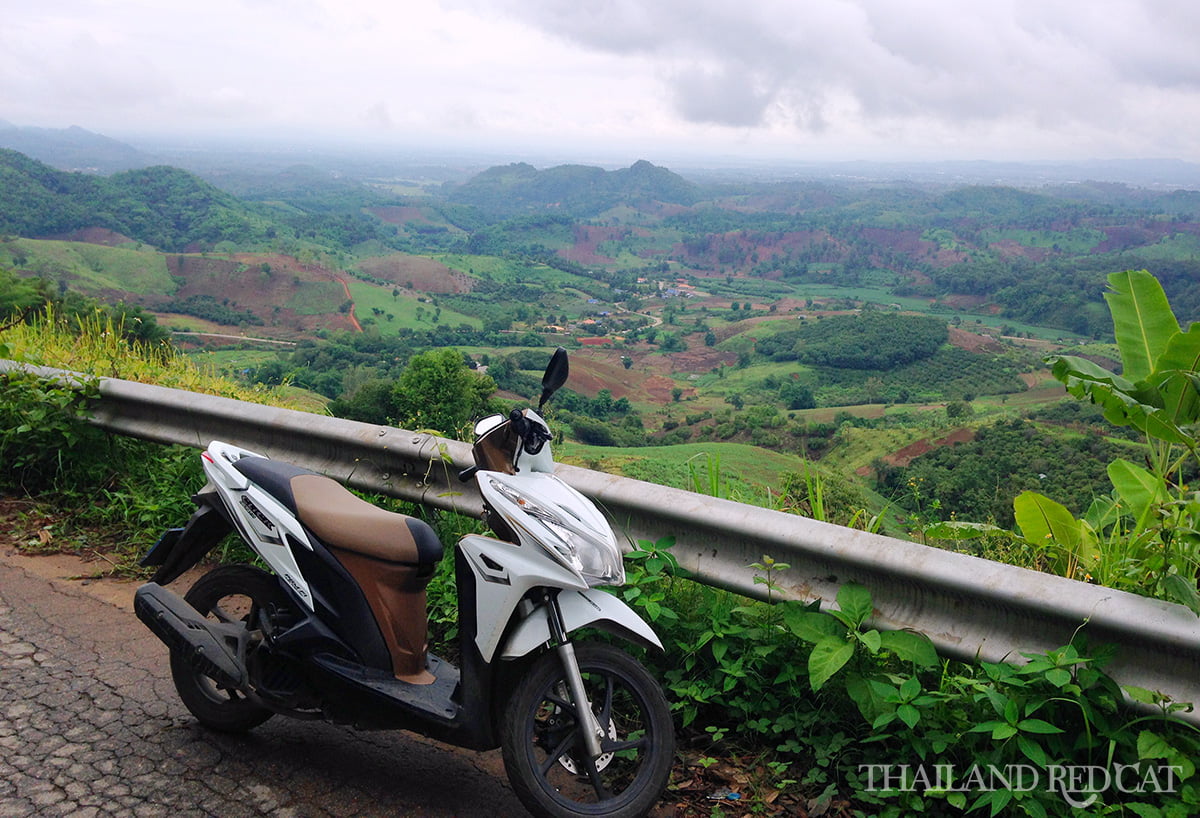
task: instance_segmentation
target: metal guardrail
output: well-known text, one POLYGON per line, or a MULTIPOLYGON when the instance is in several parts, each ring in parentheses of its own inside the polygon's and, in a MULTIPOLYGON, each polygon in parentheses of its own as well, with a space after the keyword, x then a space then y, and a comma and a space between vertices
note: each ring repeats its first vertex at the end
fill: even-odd
MULTIPOLYGON (((635 539, 677 538, 673 553, 697 581, 762 599, 766 594, 749 565, 768 555, 791 566, 776 577, 785 597, 832 603, 841 584, 856 581, 872 591, 876 627, 909 628, 927 634, 943 655, 968 660, 1020 660, 1019 652, 1047 651, 1066 645, 1081 626, 1095 644, 1115 644, 1120 651, 1108 670, 1120 682, 1160 691, 1177 701, 1200 702, 1200 618, 1182 606, 797 516, 561 464, 557 475, 605 508, 619 526, 635 539)), ((320 471, 358 488, 473 515, 481 512, 481 500, 473 485, 460 484, 455 474, 470 463, 470 445, 421 433, 102 377, 92 422, 108 431, 159 442, 204 447, 212 439, 223 440, 320 471)), ((0 372, 23 368, 72 383, 78 375, 0 361, 0 372)), ((1200 724, 1200 713, 1188 717, 1200 724)))

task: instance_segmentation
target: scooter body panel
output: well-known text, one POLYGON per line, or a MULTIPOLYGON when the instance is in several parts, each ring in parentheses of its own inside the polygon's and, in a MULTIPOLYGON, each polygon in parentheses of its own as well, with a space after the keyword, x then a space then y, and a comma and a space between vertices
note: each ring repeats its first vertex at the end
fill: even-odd
POLYGON ((206 476, 218 492, 230 517, 244 540, 294 592, 309 611, 315 610, 312 591, 292 551, 294 546, 314 550, 308 533, 296 518, 293 512, 238 471, 233 465, 241 458, 263 456, 244 449, 215 441, 209 445, 203 461, 206 476))
POLYGON ((492 662, 506 629, 518 605, 529 591, 537 587, 586 589, 587 585, 572 572, 527 547, 477 535, 468 535, 459 541, 458 548, 465 557, 474 578, 476 605, 474 615, 477 629, 475 643, 483 659, 492 662))

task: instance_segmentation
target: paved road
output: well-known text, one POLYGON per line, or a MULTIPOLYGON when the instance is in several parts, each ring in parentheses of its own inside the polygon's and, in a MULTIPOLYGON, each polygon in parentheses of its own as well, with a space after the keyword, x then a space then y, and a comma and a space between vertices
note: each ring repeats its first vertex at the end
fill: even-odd
POLYGON ((186 818, 193 816, 313 816, 501 817, 526 815, 504 779, 497 753, 465 753, 403 733, 362 733, 338 726, 276 718, 245 736, 227 736, 199 727, 177 699, 167 671, 166 650, 130 613, 66 583, 47 580, 0 556, 0 818, 123 816, 186 818))

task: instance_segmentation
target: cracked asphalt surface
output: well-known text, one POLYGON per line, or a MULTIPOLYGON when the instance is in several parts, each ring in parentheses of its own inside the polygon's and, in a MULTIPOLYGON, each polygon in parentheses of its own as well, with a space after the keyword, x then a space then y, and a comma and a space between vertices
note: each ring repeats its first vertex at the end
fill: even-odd
POLYGON ((405 816, 462 818, 527 815, 505 781, 498 753, 464 752, 402 732, 363 733, 346 727, 276 717, 245 735, 224 735, 199 726, 179 701, 170 680, 166 648, 127 610, 97 598, 72 583, 48 579, 0 555, 0 818, 124 816, 187 818, 194 816, 405 816))

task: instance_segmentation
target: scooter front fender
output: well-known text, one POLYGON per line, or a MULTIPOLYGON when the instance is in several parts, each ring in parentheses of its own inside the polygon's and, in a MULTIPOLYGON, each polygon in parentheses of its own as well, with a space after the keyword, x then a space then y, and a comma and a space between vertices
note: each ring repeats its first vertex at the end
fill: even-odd
MULTIPOLYGON (((622 600, 608 593, 591 588, 584 590, 565 589, 558 594, 558 604, 561 611, 565 631, 569 633, 589 625, 612 632, 635 643, 662 651, 664 647, 650 626, 622 600)), ((528 654, 550 640, 549 611, 544 606, 537 609, 513 629, 501 652, 501 658, 517 658, 528 654)))

